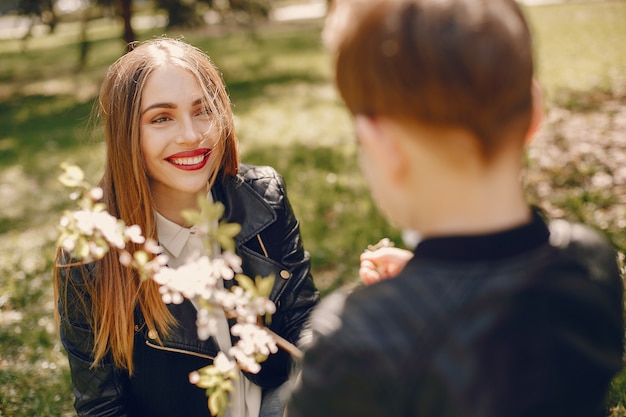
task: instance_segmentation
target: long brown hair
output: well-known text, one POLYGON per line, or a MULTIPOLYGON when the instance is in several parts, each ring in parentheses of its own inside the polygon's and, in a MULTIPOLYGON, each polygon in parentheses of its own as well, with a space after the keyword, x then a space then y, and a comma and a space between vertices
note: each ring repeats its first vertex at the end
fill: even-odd
MULTIPOLYGON (((175 65, 190 72, 202 87, 220 133, 220 139, 212 154, 216 156, 209 182, 210 187, 216 180, 220 171, 224 175, 236 175, 238 168, 238 153, 231 104, 220 74, 207 55, 198 49, 182 41, 166 38, 157 38, 140 44, 111 65, 101 86, 96 115, 101 119, 106 143, 106 155, 104 173, 100 185, 104 192, 103 200, 110 214, 122 220, 128 225, 140 225, 145 237, 156 239, 157 235, 154 208, 144 161, 140 146, 140 114, 142 93, 147 80, 155 69, 163 65, 175 65)), ((155 329, 161 334, 166 332, 176 323, 162 299, 156 283, 150 280, 141 281, 135 271, 120 264, 117 251, 112 250, 96 264, 94 276, 85 279, 87 294, 91 302, 87 303, 83 300, 73 301, 72 306, 91 306, 91 311, 86 312, 94 333, 93 366, 97 365, 109 351, 116 366, 133 373, 132 355, 134 343, 134 312, 138 306, 149 329, 155 329)), ((80 266, 66 262, 64 254, 58 251, 55 272, 55 296, 60 297, 67 295, 67 288, 61 288, 60 269, 80 266)), ((131 252, 138 249, 137 245, 129 243, 127 249, 131 252)), ((71 285, 69 278, 65 285, 71 285)))

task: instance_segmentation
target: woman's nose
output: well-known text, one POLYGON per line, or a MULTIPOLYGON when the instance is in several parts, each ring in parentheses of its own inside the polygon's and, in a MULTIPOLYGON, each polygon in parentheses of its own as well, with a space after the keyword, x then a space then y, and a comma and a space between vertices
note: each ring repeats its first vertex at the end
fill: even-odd
POLYGON ((187 117, 182 119, 181 126, 181 130, 178 135, 177 142, 182 143, 196 143, 200 141, 202 137, 201 127, 199 123, 196 123, 192 117, 187 117))

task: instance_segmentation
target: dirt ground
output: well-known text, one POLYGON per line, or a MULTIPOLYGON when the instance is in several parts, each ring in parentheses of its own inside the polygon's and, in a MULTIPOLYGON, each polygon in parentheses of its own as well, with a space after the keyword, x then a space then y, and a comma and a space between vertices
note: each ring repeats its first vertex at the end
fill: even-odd
POLYGON ((587 221, 615 236, 618 245, 624 250, 626 242, 623 236, 626 229, 626 91, 618 93, 589 92, 559 100, 565 104, 547 109, 544 124, 530 145, 528 155, 529 163, 526 178, 531 194, 550 215, 558 217, 572 217, 587 221))

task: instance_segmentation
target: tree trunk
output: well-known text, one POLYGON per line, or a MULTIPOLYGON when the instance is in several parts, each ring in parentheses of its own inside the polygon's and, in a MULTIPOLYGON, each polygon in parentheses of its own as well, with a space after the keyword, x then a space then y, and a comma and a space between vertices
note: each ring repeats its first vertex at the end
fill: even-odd
POLYGON ((124 31, 123 38, 125 42, 129 49, 131 44, 136 40, 135 34, 133 30, 131 22, 132 14, 132 0, 119 0, 121 16, 123 20, 124 24, 124 31))
POLYGON ((196 15, 195 8, 196 2, 189 3, 178 0, 158 0, 157 5, 166 11, 168 16, 168 28, 183 27, 191 27, 196 26, 201 23, 202 20, 196 15))

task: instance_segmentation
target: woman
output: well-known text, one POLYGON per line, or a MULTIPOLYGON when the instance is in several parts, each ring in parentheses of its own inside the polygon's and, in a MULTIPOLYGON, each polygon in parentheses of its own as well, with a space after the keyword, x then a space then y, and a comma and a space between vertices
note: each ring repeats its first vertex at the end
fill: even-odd
MULTIPOLYGON (((182 41, 160 38, 142 43, 111 66, 101 87, 99 99, 99 115, 102 119, 107 150, 104 175, 100 183, 108 212, 129 224, 139 224, 145 236, 157 239, 166 252, 171 268, 180 265, 190 256, 197 241, 192 225, 187 225, 181 215, 183 209, 197 208, 197 195, 204 195, 225 205, 224 221, 240 224, 242 228, 235 241, 245 274, 252 277, 275 275, 275 282, 270 297, 277 307, 270 329, 297 345, 309 314, 319 297, 311 277, 309 257, 302 247, 298 224, 287 198, 281 177, 271 168, 240 165, 230 103, 219 73, 204 53, 182 41)), ((179 305, 167 305, 162 301, 157 285, 150 280, 142 282, 135 272, 119 264, 117 253, 109 253, 101 261, 85 265, 73 263, 59 250, 55 280, 62 342, 68 353, 77 413, 82 416, 210 416, 204 391, 189 383, 188 374, 211 363, 217 352, 230 346, 230 335, 201 341, 197 335, 195 306, 188 300, 179 305)), ((256 417, 260 415, 282 415, 282 404, 276 405, 276 388, 286 381, 291 369, 291 357, 281 350, 264 361, 260 372, 239 378, 239 384, 228 411, 232 417, 256 417)))

